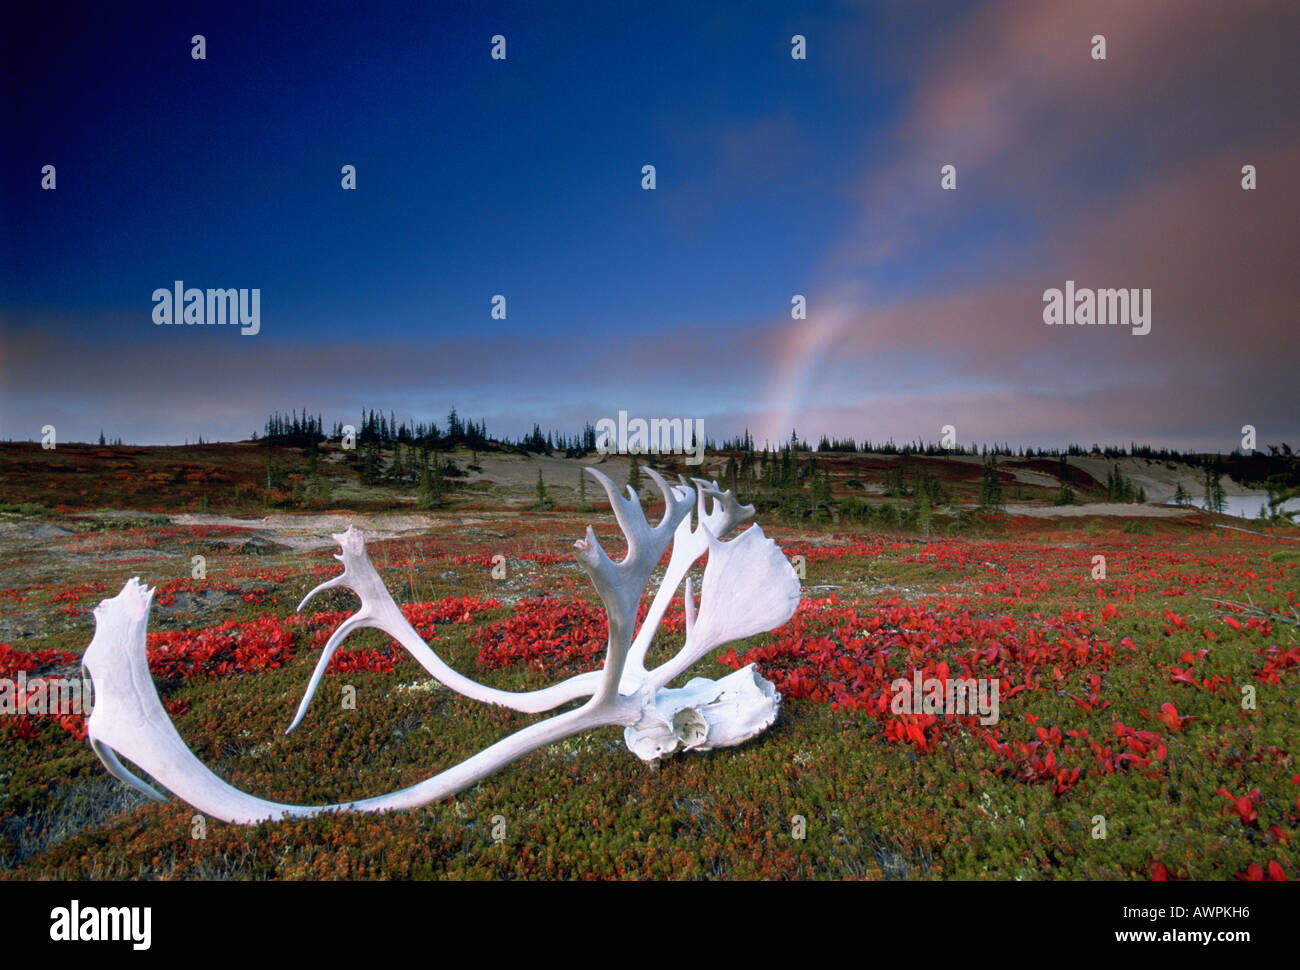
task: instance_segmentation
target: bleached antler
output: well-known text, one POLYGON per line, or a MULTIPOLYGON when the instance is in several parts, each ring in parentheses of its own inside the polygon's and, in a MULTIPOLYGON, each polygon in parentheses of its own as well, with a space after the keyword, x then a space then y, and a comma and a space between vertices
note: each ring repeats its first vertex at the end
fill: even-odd
MULTIPOLYGON (((689 516, 679 524, 673 544, 671 557, 664 578, 648 611, 646 619, 630 651, 628 665, 634 676, 645 677, 644 659, 654 635, 671 600, 689 569, 707 550, 709 535, 721 539, 734 528, 753 517, 753 505, 740 506, 730 491, 722 492, 716 482, 711 484, 701 479, 693 479, 697 488, 697 525, 692 529, 689 516), (706 512, 706 496, 712 498, 711 508, 706 512)), ((685 602, 688 620, 692 619, 694 605, 693 590, 688 580, 685 602)), ((682 492, 689 492, 690 488, 682 477, 682 492)))
POLYGON ((333 653, 349 634, 366 626, 383 630, 403 644, 430 674, 467 697, 527 712, 541 712, 586 695, 583 706, 524 728, 453 767, 407 789, 377 797, 328 806, 295 806, 265 801, 231 787, 202 765, 176 732, 159 699, 148 670, 145 645, 147 617, 153 593, 133 578, 115 598, 102 601, 95 611, 96 633, 82 660, 96 687, 96 704, 87 726, 91 745, 111 773, 157 799, 163 796, 120 764, 119 752, 202 812, 230 822, 249 823, 336 810, 375 811, 415 807, 453 794, 528 752, 579 732, 606 725, 623 725, 628 746, 647 761, 682 747, 703 750, 740 743, 772 723, 781 698, 751 665, 716 682, 698 678, 675 690, 665 685, 716 646, 775 628, 793 616, 799 600, 799 581, 777 546, 755 525, 728 543, 721 536, 754 513, 713 484, 669 486, 655 471, 647 470, 665 497, 665 512, 658 525, 649 526, 635 491, 624 499, 605 475, 588 468, 605 489, 629 549, 621 562, 610 560, 589 526, 586 537, 575 543, 577 559, 592 580, 610 619, 604 666, 543 690, 517 693, 492 689, 454 671, 413 631, 366 556, 362 535, 352 528, 338 536, 344 572, 310 591, 299 608, 325 588, 349 587, 361 598, 362 607, 339 626, 326 644, 290 730, 299 723, 333 653), (693 562, 708 551, 697 617, 691 581, 686 582, 687 637, 680 651, 666 664, 647 672, 642 662, 669 601, 693 562), (634 637, 637 609, 650 575, 671 543, 673 548, 666 574, 640 632, 634 637), (690 523, 691 505, 699 507, 695 528, 690 523), (704 495, 714 499, 706 513, 704 495))
POLYGON ((629 498, 623 498, 605 475, 592 468, 587 468, 607 492, 617 521, 625 535, 628 547, 626 557, 617 564, 610 561, 589 525, 586 538, 575 543, 579 561, 592 580, 605 607, 609 622, 607 653, 602 680, 595 698, 608 701, 618 696, 623 671, 632 647, 638 609, 646 585, 654 568, 673 542, 680 523, 688 520, 695 497, 691 489, 673 489, 652 469, 646 469, 666 500, 664 516, 656 527, 649 527, 635 491, 628 486, 629 498))
POLYGON ((542 690, 523 692, 510 692, 491 688, 459 673, 444 662, 413 629, 393 599, 366 554, 362 534, 351 527, 345 533, 333 535, 344 550, 335 557, 344 563, 344 572, 310 591, 298 605, 299 612, 315 596, 326 589, 344 587, 351 589, 361 600, 361 608, 341 624, 326 642, 295 717, 286 733, 298 726, 334 653, 348 635, 362 628, 371 627, 387 633, 404 646, 431 675, 452 689, 472 699, 508 707, 526 713, 540 713, 594 692, 598 672, 591 672, 542 690))

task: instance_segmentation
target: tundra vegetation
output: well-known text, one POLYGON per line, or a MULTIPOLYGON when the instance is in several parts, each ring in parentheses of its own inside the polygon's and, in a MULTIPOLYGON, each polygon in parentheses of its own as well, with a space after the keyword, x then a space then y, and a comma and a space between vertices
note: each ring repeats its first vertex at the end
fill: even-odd
MULTIPOLYGON (((196 823, 188 805, 151 803, 108 776, 84 740, 84 713, 0 715, 0 878, 455 878, 1294 879, 1300 822, 1300 615, 1300 531, 1283 516, 1251 523, 1172 504, 1219 484, 1253 484, 1281 497, 1300 483, 1290 451, 1217 458, 1119 452, 985 454, 834 442, 814 451, 797 439, 767 454, 743 439, 710 449, 702 468, 668 456, 642 456, 662 473, 708 476, 756 505, 762 528, 803 565, 803 603, 786 626, 719 651, 686 675, 717 678, 753 661, 784 697, 777 723, 745 746, 644 764, 629 754, 617 729, 596 730, 532 753, 453 798, 407 813, 323 817, 249 827, 196 823), (892 712, 890 683, 921 677, 999 680, 1001 717, 991 725, 974 716, 892 712), (1137 504, 1138 488, 1167 506, 1137 504)), ((0 445, 0 553, 6 564, 0 599, 0 679, 76 677, 93 628, 88 610, 134 575, 157 588, 148 641, 150 668, 178 730, 200 759, 237 787, 276 801, 306 804, 366 797, 416 782, 531 722, 535 717, 475 703, 439 686, 385 634, 362 630, 333 657, 308 720, 285 734, 325 639, 356 603, 339 589, 294 612, 301 595, 339 570, 329 533, 352 520, 409 622, 457 669, 500 689, 529 690, 600 665, 606 618, 571 549, 589 522, 613 557, 623 539, 607 508, 579 491, 584 462, 627 482, 629 459, 585 450, 582 437, 499 443, 472 421, 435 439, 376 420, 350 450, 299 418, 299 428, 249 442, 175 447, 0 445)), ((680 644, 685 616, 675 600, 648 659, 666 660, 680 644)))

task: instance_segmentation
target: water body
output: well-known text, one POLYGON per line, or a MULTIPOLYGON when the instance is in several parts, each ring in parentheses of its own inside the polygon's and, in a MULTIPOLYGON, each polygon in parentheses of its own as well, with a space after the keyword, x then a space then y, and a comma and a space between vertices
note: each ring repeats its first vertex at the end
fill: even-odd
MULTIPOLYGON (((1267 495, 1238 495, 1226 497, 1224 510, 1224 514, 1251 519, 1258 518, 1261 510, 1267 506, 1267 495)), ((1292 499, 1282 504, 1281 508, 1284 512, 1293 516, 1300 512, 1300 499, 1292 499)), ((1198 508, 1205 508, 1204 498, 1195 498, 1190 500, 1190 504, 1198 508)))

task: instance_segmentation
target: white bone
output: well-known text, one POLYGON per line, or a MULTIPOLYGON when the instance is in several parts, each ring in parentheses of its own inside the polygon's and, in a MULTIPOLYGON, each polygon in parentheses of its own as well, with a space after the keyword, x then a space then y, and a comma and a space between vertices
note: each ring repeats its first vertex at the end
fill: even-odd
POLYGON ((738 744, 754 736, 772 724, 779 710, 780 696, 772 683, 761 677, 751 664, 717 681, 696 677, 682 688, 658 690, 654 705, 644 709, 641 721, 625 729, 625 740, 630 750, 643 760, 650 761, 679 749, 704 751, 738 744))
POLYGON ((401 613, 365 553, 363 535, 352 528, 338 536, 344 572, 310 591, 299 608, 324 589, 347 587, 361 598, 361 608, 339 626, 326 644, 290 730, 299 723, 333 653, 352 631, 371 626, 396 638, 433 677, 467 697, 531 713, 550 710, 572 699, 589 698, 580 708, 528 726, 417 785, 377 797, 325 806, 294 806, 263 800, 232 787, 200 763, 177 733, 158 696, 146 662, 146 625, 153 592, 134 579, 95 609, 96 632, 82 662, 94 685, 96 703, 86 726, 91 746, 112 774, 154 798, 164 797, 122 765, 119 754, 135 763, 162 786, 209 816, 244 824, 336 810, 377 811, 415 807, 450 796, 527 753, 577 733, 601 726, 623 726, 629 748, 646 761, 680 749, 708 750, 742 743, 772 724, 781 696, 751 665, 717 681, 697 677, 681 689, 665 686, 715 647, 778 627, 792 616, 799 602, 799 582, 787 559, 756 525, 727 543, 719 538, 754 513, 713 484, 669 486, 655 471, 647 470, 665 497, 665 513, 658 525, 650 526, 634 492, 624 499, 605 475, 588 468, 605 489, 629 547, 622 561, 611 561, 589 527, 586 538, 575 543, 578 561, 593 581, 610 621, 604 666, 542 690, 516 693, 490 688, 454 671, 420 638, 401 613), (686 639, 677 655, 649 672, 642 661, 671 598, 694 560, 708 551, 697 615, 691 579, 686 581, 686 639), (673 549, 665 576, 641 629, 634 637, 637 609, 649 577, 671 543, 673 549), (697 505, 697 524, 691 528, 691 505, 697 505), (705 495, 712 497, 712 510, 705 511, 705 495))
MULTIPOLYGON (((721 538, 738 525, 753 517, 753 505, 740 506, 730 491, 722 492, 717 484, 693 478, 697 489, 697 525, 692 529, 689 516, 679 525, 664 578, 648 611, 646 620, 630 651, 628 665, 634 683, 639 683, 647 673, 644 660, 654 634, 678 586, 690 567, 707 549, 707 533, 721 538), (706 512, 706 495, 712 498, 712 508, 706 512)), ((689 487, 682 478, 680 492, 690 493, 689 487)))

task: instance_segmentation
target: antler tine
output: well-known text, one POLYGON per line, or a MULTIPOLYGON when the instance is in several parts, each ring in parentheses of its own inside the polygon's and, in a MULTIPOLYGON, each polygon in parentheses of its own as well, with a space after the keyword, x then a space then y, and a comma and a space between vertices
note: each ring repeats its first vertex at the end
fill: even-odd
POLYGON ((654 528, 655 533, 668 537, 664 543, 665 547, 669 543, 681 522, 688 517, 695 499, 694 490, 687 486, 683 488, 683 493, 679 495, 676 487, 670 485, 652 468, 647 467, 645 471, 655 482, 664 498, 665 510, 663 518, 654 528))
POLYGON ((701 499, 699 518, 701 522, 707 522, 709 529, 715 537, 721 538, 737 526, 754 517, 755 509, 753 504, 741 506, 731 490, 722 490, 716 480, 712 483, 701 479, 693 479, 699 488, 701 499), (713 499, 712 509, 705 514, 702 498, 707 494, 713 499))
POLYGON ((586 470, 601 484, 607 495, 616 520, 628 543, 628 550, 624 562, 634 561, 637 550, 636 544, 643 533, 649 531, 649 525, 645 518, 639 499, 634 490, 628 485, 628 497, 623 496, 608 477, 595 468, 587 467, 586 470))
POLYGON ((600 674, 601 681, 588 704, 602 707, 613 697, 621 679, 634 627, 637 607, 643 586, 628 582, 618 569, 621 564, 614 564, 601 547, 589 527, 587 539, 576 542, 579 562, 592 580, 607 614, 608 632, 605 663, 600 674))
POLYGON ((590 574, 614 577, 617 565, 606 553, 595 534, 592 526, 588 525, 586 535, 583 539, 574 541, 574 548, 578 550, 576 554, 580 564, 590 574))
POLYGON ((662 583, 648 611, 646 619, 629 652, 628 669, 639 676, 646 676, 645 659, 655 632, 665 613, 670 599, 693 563, 715 542, 720 540, 736 527, 754 516, 755 510, 752 505, 741 506, 730 490, 723 491, 717 482, 698 478, 691 478, 696 487, 697 521, 695 528, 684 527, 674 543, 671 558, 662 583), (707 507, 706 496, 712 499, 711 508, 707 507))
POLYGON ((664 497, 665 503, 665 516, 656 528, 661 528, 668 521, 672 508, 681 498, 657 471, 649 466, 643 470, 650 476, 664 497))
POLYGON ((692 564, 708 549, 710 535, 720 538, 754 515, 754 506, 740 506, 730 490, 722 491, 717 482, 692 477, 693 489, 684 476, 678 476, 687 495, 694 490, 697 515, 696 527, 691 528, 688 518, 683 520, 673 544, 672 555, 663 579, 644 621, 629 652, 629 671, 639 676, 647 675, 644 660, 657 628, 666 612, 670 600, 692 564), (711 510, 705 496, 712 498, 711 510))
MULTIPOLYGON (((708 514, 708 510, 710 505, 709 497, 717 493, 710 489, 709 484, 706 480, 696 479, 692 479, 695 483, 697 492, 697 514, 696 519, 698 524, 704 522, 708 514)), ((716 499, 714 499, 712 504, 716 505, 716 499)))
POLYGON ((503 706, 526 713, 537 713, 549 710, 571 700, 591 695, 597 687, 599 672, 595 671, 573 677, 544 689, 516 693, 488 687, 454 670, 422 639, 406 619, 368 558, 362 533, 351 526, 346 532, 334 536, 343 550, 335 556, 345 565, 342 573, 312 590, 299 606, 300 610, 317 593, 329 588, 345 587, 353 591, 361 601, 361 607, 336 629, 323 648, 294 719, 286 733, 291 732, 301 721, 336 650, 349 635, 362 628, 376 628, 397 640, 429 674, 448 687, 472 699, 503 706))
POLYGON ((654 469, 646 469, 664 496, 665 512, 659 523, 652 528, 646 519, 636 492, 629 488, 629 499, 620 496, 607 476, 589 467, 589 471, 605 489, 628 546, 626 558, 616 563, 609 559, 589 526, 586 538, 576 543, 579 562, 588 573, 606 609, 609 629, 606 657, 601 684, 591 702, 594 706, 604 703, 616 694, 633 640, 638 606, 651 573, 671 543, 678 526, 689 514, 694 498, 689 489, 678 495, 654 469))
POLYGON ((324 646, 292 722, 286 730, 286 734, 293 732, 303 719, 327 667, 337 649, 347 637, 358 630, 371 626, 378 626, 376 618, 368 614, 368 609, 364 605, 362 609, 341 623, 334 631, 324 646))
POLYGON ((688 574, 685 581, 684 602, 684 615, 686 636, 688 640, 693 630, 696 612, 692 577, 688 574))
MULTIPOLYGON (((596 469, 588 467, 587 471, 593 475, 606 491, 617 521, 628 545, 627 553, 622 561, 611 564, 628 578, 638 577, 642 587, 659 559, 672 541, 673 535, 683 518, 688 515, 694 497, 689 487, 684 495, 677 495, 674 489, 652 468, 645 469, 662 493, 665 501, 665 512, 659 523, 651 527, 646 519, 638 495, 629 487, 629 498, 621 496, 608 477, 596 469)), ((581 549, 594 546, 608 559, 589 526, 587 538, 574 545, 581 549)), ((592 567, 598 566, 598 562, 590 561, 592 567)))
MULTIPOLYGON (((355 531, 355 527, 351 525, 344 533, 333 534, 332 538, 339 543, 343 550, 332 557, 344 564, 344 571, 338 575, 318 585, 306 594, 295 610, 299 613, 316 595, 329 589, 342 587, 353 588, 356 577, 354 569, 350 566, 347 552, 348 544, 353 541, 352 535, 355 531)), ((364 553, 364 539, 361 548, 364 553)))

